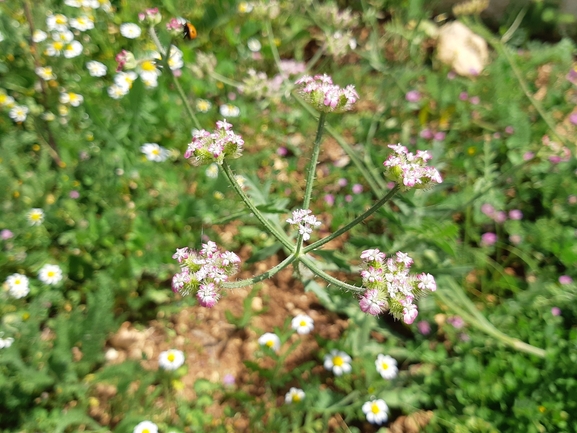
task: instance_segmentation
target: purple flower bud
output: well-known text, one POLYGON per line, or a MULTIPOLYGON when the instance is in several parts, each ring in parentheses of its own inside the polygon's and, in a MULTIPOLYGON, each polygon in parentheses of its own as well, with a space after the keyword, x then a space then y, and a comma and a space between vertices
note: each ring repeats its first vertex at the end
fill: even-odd
POLYGON ((335 202, 335 198, 333 194, 326 194, 324 197, 324 201, 326 202, 328 206, 333 206, 335 202))
POLYGON ((489 232, 488 233, 484 233, 481 237, 481 245, 484 246, 490 246, 494 244, 497 240, 497 236, 495 233, 489 232))
POLYGON ((525 154, 524 152, 523 159, 526 161, 533 159, 534 155, 534 153, 532 152, 526 152, 525 154))
POLYGON ((556 307, 552 307, 551 312, 553 316, 559 316, 561 315, 561 311, 560 308, 556 307))
POLYGON ((448 323, 454 327, 456 329, 460 329, 464 327, 465 325, 465 323, 463 319, 459 316, 455 316, 447 318, 447 323, 448 323))
POLYGON ((573 112, 569 117, 569 121, 574 125, 577 125, 577 112, 573 112))
POLYGON ((4 229, 0 231, 0 238, 3 240, 7 240, 13 237, 13 232, 7 229, 4 229))
POLYGON ((571 277, 567 275, 561 275, 558 280, 560 284, 565 285, 572 284, 573 281, 571 277))
POLYGON ((498 223, 502 223, 506 221, 507 217, 506 213, 502 211, 498 211, 494 216, 495 221, 498 223))
POLYGON ((417 327, 419 331, 422 335, 429 335, 431 331, 431 327, 429 323, 426 321, 420 321, 417 323, 417 327))
POLYGON ((430 129, 426 128, 420 132, 420 137, 428 140, 432 139, 434 136, 433 132, 430 129))
POLYGON ((515 131, 513 127, 512 126, 508 126, 505 128, 505 132, 510 135, 512 135, 515 131))
POLYGON ((78 199, 80 195, 78 191, 74 190, 72 190, 71 192, 70 190, 69 197, 73 199, 78 199))
POLYGON ((510 242, 514 244, 514 245, 518 245, 522 241, 522 237, 519 235, 511 235, 509 238, 510 242))
POLYGON ((459 95, 459 99, 462 101, 466 101, 468 100, 468 96, 467 92, 461 92, 459 95))
POLYGON ((523 214, 520 210, 516 209, 509 211, 509 218, 513 220, 520 220, 523 218, 523 214))
POLYGON ((487 216, 491 218, 493 218, 495 211, 494 207, 488 203, 486 203, 481 206, 481 212, 487 216))
POLYGON ((360 184, 356 184, 352 186, 352 191, 354 194, 358 194, 362 193, 363 189, 363 186, 360 184))
POLYGON ((343 187, 344 187, 348 184, 348 180, 344 178, 340 178, 337 182, 338 186, 342 188, 343 187))
POLYGON ((405 96, 406 100, 409 102, 418 102, 421 98, 421 94, 416 90, 412 90, 408 92, 407 92, 405 96))
POLYGON ((480 102, 480 98, 478 96, 474 96, 469 98, 469 102, 474 105, 478 105, 480 102))
POLYGON ((278 148, 276 152, 278 156, 286 156, 288 153, 288 149, 286 147, 282 146, 278 148))
POLYGON ((446 136, 445 132, 438 132, 434 134, 434 140, 438 141, 442 141, 444 140, 446 136))

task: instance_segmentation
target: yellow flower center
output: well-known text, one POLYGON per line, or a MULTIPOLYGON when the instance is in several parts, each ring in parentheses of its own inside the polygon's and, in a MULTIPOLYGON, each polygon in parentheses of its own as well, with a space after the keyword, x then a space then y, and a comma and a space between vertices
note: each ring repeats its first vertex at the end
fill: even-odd
POLYGON ((160 154, 160 150, 156 148, 152 149, 151 153, 155 155, 159 155, 160 154))
POLYGON ((293 394, 292 400, 294 401, 292 402, 297 402, 301 401, 301 399, 299 395, 297 394, 293 394))
POLYGON ((58 41, 55 41, 53 44, 53 48, 58 51, 62 50, 63 46, 63 43, 58 41))
POLYGON ((266 342, 266 345, 271 348, 274 346, 274 342, 271 340, 270 340, 266 342))
POLYGON ((142 433, 150 433, 150 430, 146 428, 142 430, 142 433))
POLYGON ((377 414, 381 411, 380 410, 377 404, 376 403, 372 403, 371 406, 371 410, 373 414, 377 414))
POLYGON ((168 361, 173 362, 174 362, 175 358, 175 355, 172 353, 170 353, 167 357, 168 361))
POLYGON ((384 371, 385 370, 389 369, 389 365, 385 362, 384 361, 381 365, 381 367, 384 371))
POLYGON ((5 94, 1 94, 0 92, 0 104, 4 104, 5 103, 7 99, 7 95, 5 94))
POLYGON ((333 359, 333 363, 335 366, 339 366, 339 367, 343 365, 344 363, 343 358, 339 356, 335 356, 333 359))
POLYGON ((152 61, 147 61, 149 60, 142 62, 141 66, 142 70, 147 71, 154 71, 156 70, 156 66, 155 65, 152 61))
POLYGON ((35 221, 38 221, 41 217, 42 216, 38 213, 32 213, 30 216, 31 219, 35 221))
POLYGON ((16 279, 15 281, 14 279, 14 283, 15 285, 19 285, 21 284, 21 280, 20 279, 16 279))
POLYGON ((55 272, 53 271, 48 271, 47 274, 48 277, 53 277, 55 276, 55 272))
POLYGON ((304 327, 308 326, 307 325, 307 322, 305 320, 301 320, 299 324, 299 326, 304 327))
POLYGON ((60 25, 66 24, 67 20, 65 16, 59 14, 55 16, 55 22, 60 25))

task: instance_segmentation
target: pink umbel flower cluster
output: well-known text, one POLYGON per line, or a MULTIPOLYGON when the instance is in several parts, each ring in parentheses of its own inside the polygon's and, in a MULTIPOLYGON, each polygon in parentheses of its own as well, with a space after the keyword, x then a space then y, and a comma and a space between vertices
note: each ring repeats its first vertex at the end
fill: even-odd
POLYGON ((387 146, 395 151, 383 164, 386 168, 385 175, 390 179, 400 185, 402 190, 405 191, 413 188, 418 189, 424 189, 429 187, 436 183, 442 183, 442 179, 439 173, 435 168, 427 166, 427 161, 433 157, 426 151, 417 151, 415 155, 404 146, 398 144, 387 146))
POLYGON ((317 111, 328 113, 340 113, 351 110, 353 105, 359 98, 359 97, 353 85, 349 85, 343 89, 336 85, 334 85, 330 76, 324 74, 322 75, 317 75, 313 77, 306 75, 295 82, 298 91, 305 101, 312 105, 317 111))
POLYGON ((311 210, 303 209, 299 209, 292 212, 292 218, 289 218, 285 221, 292 225, 298 225, 299 233, 303 236, 303 240, 308 241, 312 232, 313 228, 320 226, 321 222, 316 219, 311 210))
POLYGON ((436 283, 433 276, 427 273, 417 274, 408 274, 413 261, 406 253, 398 252, 392 257, 386 258, 385 254, 376 249, 364 250, 361 256, 363 263, 361 274, 363 281, 363 286, 366 290, 359 300, 360 308, 364 312, 375 316, 388 310, 395 319, 401 319, 407 324, 412 324, 418 314, 417 306, 412 302, 420 297, 436 289, 436 283))
POLYGON ((221 165, 225 158, 239 158, 242 154, 244 142, 241 136, 232 131, 232 125, 225 120, 217 121, 216 124, 217 129, 211 133, 205 130, 195 131, 192 142, 188 144, 188 148, 183 156, 186 158, 193 158, 192 161, 196 166, 214 163, 221 165))
POLYGON ((220 297, 221 283, 227 281, 229 277, 238 272, 240 258, 232 252, 226 251, 220 252, 215 242, 209 241, 203 245, 200 252, 187 248, 178 248, 172 258, 178 261, 181 267, 181 271, 173 276, 172 283, 172 288, 175 293, 179 293, 183 295, 187 295, 195 292, 200 305, 209 308, 215 305, 220 297))

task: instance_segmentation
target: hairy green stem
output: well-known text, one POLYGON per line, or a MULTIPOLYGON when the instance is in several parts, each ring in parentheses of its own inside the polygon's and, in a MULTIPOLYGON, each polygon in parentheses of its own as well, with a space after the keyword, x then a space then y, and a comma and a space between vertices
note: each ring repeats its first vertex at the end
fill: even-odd
POLYGON ((226 282, 222 284, 222 288, 231 289, 249 286, 269 278, 273 276, 289 265, 295 261, 297 257, 293 254, 292 254, 280 263, 274 267, 259 275, 246 279, 233 282, 226 282))
POLYGON ((225 159, 222 165, 223 170, 229 182, 235 190, 236 192, 245 204, 252 212, 255 216, 276 239, 283 244, 283 246, 291 252, 295 250, 295 246, 289 241, 285 234, 281 232, 273 225, 265 217, 256 207, 252 201, 242 189, 236 180, 233 173, 225 159))
MULTIPOLYGON (((312 189, 314 181, 318 159, 320 152, 320 146, 324 129, 327 113, 321 112, 319 117, 316 137, 314 142, 310 161, 308 167, 305 191, 302 208, 304 210, 308 210, 310 206, 310 202, 312 194, 312 189)), ((299 256, 303 243, 303 235, 299 233, 297 240, 296 255, 299 256)))
POLYGON ((316 275, 328 282, 342 289, 360 293, 365 291, 365 289, 361 287, 354 286, 343 282, 333 277, 326 273, 316 266, 311 258, 303 255, 299 256, 299 260, 306 266, 316 275))
MULTIPOLYGON (((326 125, 325 129, 339 144, 351 159, 368 183, 375 195, 379 197, 383 195, 386 185, 383 180, 383 185, 380 185, 379 178, 373 176, 370 170, 368 170, 362 160, 358 157, 356 152, 351 148, 341 135, 336 132, 336 130, 329 125, 326 125)), ((309 113, 314 114, 315 110, 311 107, 297 95, 295 95, 297 100, 309 113)))
POLYGON ((226 77, 220 74, 215 71, 209 71, 210 76, 214 79, 218 81, 220 81, 226 84, 236 88, 241 88, 242 84, 226 77))
POLYGON ((330 235, 313 243, 305 248, 304 247, 303 253, 307 253, 318 248, 336 238, 349 230, 355 226, 363 221, 374 213, 393 197, 400 189, 400 185, 396 184, 394 188, 390 190, 387 194, 366 211, 346 225, 330 235))

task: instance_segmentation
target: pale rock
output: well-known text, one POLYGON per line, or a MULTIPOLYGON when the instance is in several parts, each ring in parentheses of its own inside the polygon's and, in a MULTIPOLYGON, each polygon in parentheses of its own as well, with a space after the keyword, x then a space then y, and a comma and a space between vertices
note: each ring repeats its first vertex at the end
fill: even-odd
POLYGON ((459 22, 452 22, 441 27, 438 37, 437 48, 437 58, 442 62, 450 66, 459 75, 472 77, 478 75, 484 68, 487 64, 489 59, 487 43, 482 37, 474 33, 467 27, 463 24, 459 22))

